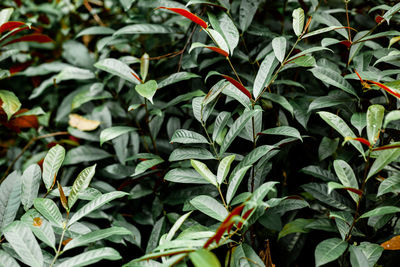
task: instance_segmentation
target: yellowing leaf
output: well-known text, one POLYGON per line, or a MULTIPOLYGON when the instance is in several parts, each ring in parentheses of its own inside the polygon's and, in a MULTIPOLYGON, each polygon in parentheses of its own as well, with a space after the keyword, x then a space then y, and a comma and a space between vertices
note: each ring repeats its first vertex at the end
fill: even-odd
POLYGON ((39 217, 35 217, 33 220, 33 225, 37 227, 40 227, 42 223, 42 219, 39 217))
POLYGON ((90 120, 83 117, 77 114, 70 114, 69 117, 69 125, 72 127, 76 128, 81 131, 90 131, 94 130, 100 125, 100 121, 94 120, 90 120))
POLYGON ((386 250, 400 250, 400 235, 398 235, 387 241, 381 244, 381 248, 382 247, 386 250))

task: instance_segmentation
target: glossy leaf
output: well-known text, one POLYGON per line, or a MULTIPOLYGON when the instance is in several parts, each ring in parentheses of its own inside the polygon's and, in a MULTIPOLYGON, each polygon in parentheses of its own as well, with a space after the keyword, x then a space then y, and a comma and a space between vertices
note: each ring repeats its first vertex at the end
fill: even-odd
POLYGON ((296 128, 288 126, 281 126, 279 127, 271 128, 263 131, 260 133, 257 134, 260 135, 280 135, 292 137, 296 138, 302 141, 302 140, 301 136, 299 132, 296 128))
POLYGON ((389 22, 393 15, 397 13, 400 9, 400 3, 398 3, 392 7, 383 15, 383 19, 385 19, 389 25, 389 22))
POLYGON ((134 77, 138 77, 136 73, 126 64, 119 60, 111 58, 107 58, 101 60, 94 64, 95 67, 102 70, 110 73, 128 81, 134 84, 140 84, 140 81, 136 78, 134 77), (132 75, 132 73, 134 74, 136 75, 132 75))
POLYGON ((296 36, 300 36, 303 30, 304 26, 304 19, 305 19, 304 15, 304 11, 302 8, 298 8, 294 10, 292 14, 293 19, 292 23, 293 25, 293 29, 296 35, 296 36))
POLYGON ((205 164, 199 161, 191 159, 191 164, 196 171, 206 180, 210 183, 214 185, 214 186, 218 186, 217 182, 217 178, 209 169, 205 164))
POLYGON ((161 9, 166 9, 179 14, 189 19, 193 22, 197 24, 203 28, 206 29, 208 26, 206 22, 194 14, 184 9, 178 8, 158 7, 161 9))
MULTIPOLYGON (((159 82, 158 83, 158 89, 160 89, 166 86, 182 81, 200 77, 199 75, 193 73, 187 72, 178 72, 171 75, 165 79, 159 82)), ((192 93, 196 93, 196 96, 200 96, 197 91, 192 93)), ((168 106, 172 105, 169 102, 168 106)), ((177 97, 181 97, 183 96, 179 96, 177 97)))
POLYGON ((375 244, 367 242, 361 242, 358 247, 362 250, 363 253, 366 257, 368 261, 369 267, 371 267, 375 266, 375 265, 379 259, 384 249, 382 247, 377 244, 375 244))
POLYGON ((5 90, 0 90, 0 93, 1 107, 3 110, 7 115, 8 120, 10 119, 13 114, 14 114, 20 109, 21 105, 21 104, 18 98, 13 92, 5 90))
POLYGON ((269 85, 272 81, 272 76, 276 67, 277 67, 279 62, 274 54, 275 53, 269 53, 262 62, 256 76, 253 87, 253 92, 254 98, 258 98, 265 87, 269 85))
POLYGON ((244 33, 250 25, 261 1, 262 0, 241 0, 240 6, 239 9, 239 22, 240 28, 244 33))
POLYGON ((3 267, 18 267, 20 266, 14 258, 9 254, 2 250, 0 250, 0 266, 3 267))
POLYGON ((219 185, 222 184, 227 176, 230 169, 231 164, 235 158, 235 155, 229 155, 231 156, 227 156, 221 160, 218 166, 217 177, 217 182, 219 185))
POLYGON ((172 137, 170 142, 173 143, 193 144, 194 143, 208 143, 207 139, 203 136, 195 132, 183 129, 177 129, 172 137))
MULTIPOLYGON (((357 189, 359 188, 357 180, 355 175, 350 165, 346 162, 342 160, 335 160, 333 164, 336 174, 343 186, 350 187, 357 189)), ((350 195, 356 203, 358 201, 359 197, 356 193, 349 192, 350 195)))
POLYGON ((41 181, 41 170, 38 164, 32 164, 25 170, 22 176, 22 185, 21 202, 24 207, 25 211, 26 211, 31 207, 32 207, 34 199, 37 197, 41 181))
POLYGON ((61 213, 54 201, 50 199, 44 198, 36 198, 34 201, 34 205, 35 209, 39 211, 47 220, 56 225, 60 227, 64 226, 63 225, 63 218, 61 213))
POLYGON ((263 99, 264 98, 272 101, 279 104, 280 105, 285 109, 290 112, 293 117, 294 113, 294 109, 293 107, 285 97, 274 93, 267 93, 267 92, 262 95, 263 99))
POLYGON ((0 25, 2 25, 7 22, 8 22, 9 19, 14 11, 14 8, 8 7, 10 8, 5 8, 0 11, 0 25))
POLYGON ((82 145, 80 146, 72 149, 68 151, 65 157, 64 164, 65 165, 78 164, 76 163, 95 161, 111 157, 113 156, 104 150, 89 146, 82 145))
POLYGON ((272 45, 275 56, 279 61, 280 62, 282 63, 285 57, 286 47, 287 45, 285 37, 275 37, 272 41, 272 45))
POLYGON ((89 184, 95 173, 96 165, 97 164, 94 165, 86 168, 80 172, 78 176, 75 180, 72 186, 68 199, 68 208, 71 209, 75 202, 76 202, 78 198, 78 194, 87 188, 89 184))
POLYGON ((227 123, 231 117, 229 112, 228 112, 222 111, 224 112, 219 113, 216 119, 215 118, 214 128, 212 136, 212 140, 214 141, 218 138, 217 137, 223 130, 227 124, 227 123))
POLYGON ((100 248, 87 251, 68 259, 64 261, 60 264, 57 266, 62 267, 66 267, 83 266, 92 264, 104 259, 107 260, 118 260, 122 258, 118 252, 115 249, 107 247, 102 247, 104 248, 100 248))
POLYGON ((142 24, 138 24, 128 25, 116 31, 113 35, 116 36, 122 35, 141 34, 170 34, 174 32, 172 28, 157 24, 142 24))
POLYGON ((91 27, 86 28, 77 34, 75 38, 78 38, 85 35, 107 35, 112 34, 116 31, 108 27, 100 26, 93 26, 91 27))
POLYGON ((360 216, 359 219, 365 218, 373 216, 379 216, 389 214, 396 213, 400 211, 400 209, 399 207, 391 206, 386 206, 382 207, 379 207, 365 213, 360 216))
POLYGON ((209 184, 209 181, 204 179, 198 172, 192 169, 184 168, 176 168, 178 169, 173 169, 168 172, 163 178, 167 181, 178 183, 202 184, 209 184))
POLYGON ((383 106, 375 104, 368 107, 367 116, 367 133, 368 139, 371 144, 375 144, 377 142, 382 126, 385 108, 383 106))
POLYGON ((400 176, 398 175, 393 175, 395 176, 391 176, 382 181, 378 188, 377 197, 381 196, 381 195, 389 193, 393 193, 395 194, 400 193, 400 176))
POLYGON ((190 202, 194 207, 203 213, 217 220, 222 222, 228 216, 228 212, 220 202, 209 196, 204 195, 200 195, 192 199, 190 202))
POLYGON ((100 146, 105 142, 106 142, 113 139, 130 132, 135 131, 136 128, 132 127, 124 126, 115 126, 113 127, 107 128, 103 130, 100 134, 100 146))
POLYGON ((318 67, 320 66, 313 68, 310 70, 316 78, 317 78, 324 82, 339 88, 350 94, 354 95, 354 96, 358 97, 357 94, 354 89, 349 82, 348 82, 338 73, 328 68, 324 67, 318 67))
POLYGON ((157 90, 157 88, 158 86, 156 81, 155 80, 151 80, 143 84, 137 84, 135 87, 136 92, 147 99, 153 104, 153 97, 157 90))
POLYGON ((286 224, 283 228, 279 233, 278 238, 278 240, 283 237, 293 233, 307 233, 310 231, 305 227, 315 220, 311 219, 308 219, 298 218, 286 224))
POLYGON ((214 157, 212 153, 208 150, 203 148, 178 148, 173 151, 172 152, 169 157, 169 161, 177 161, 191 159, 200 159, 205 160, 210 159, 214 159, 214 157))
MULTIPOLYGON (((367 176, 367 179, 371 178, 372 176, 376 174, 393 161, 397 159, 400 155, 400 148, 395 148, 393 149, 383 150, 379 155, 377 159, 375 160, 370 169, 367 176)), ((393 145, 395 144, 390 144, 393 145)))
POLYGON ((323 241, 318 244, 315 250, 315 260, 316 266, 320 266, 333 261, 340 257, 345 251, 346 250, 348 246, 347 242, 337 238, 331 238, 323 241))
POLYGON ((230 180, 229 185, 227 191, 226 198, 226 202, 229 204, 235 195, 237 190, 247 171, 251 166, 246 166, 235 172, 235 174, 230 180))
POLYGON ((217 257, 211 252, 206 249, 199 249, 201 250, 197 250, 194 252, 189 253, 189 257, 191 261, 195 267, 217 267, 221 266, 221 265, 217 257))
POLYGON ((46 155, 46 156, 43 163, 43 171, 42 178, 43 176, 43 181, 48 191, 53 185, 54 185, 57 174, 64 160, 65 156, 65 150, 62 146, 58 145, 57 145, 52 148, 49 151, 46 155))
POLYGON ((384 123, 383 128, 386 128, 388 124, 394 121, 399 120, 400 120, 400 111, 398 110, 394 110, 392 111, 391 111, 387 114, 386 114, 384 123))
POLYGON ((350 250, 350 261, 352 266, 356 267, 369 266, 369 263, 367 258, 363 252, 358 246, 350 245, 349 252, 350 250))
POLYGON ((0 232, 2 232, 6 226, 13 222, 17 214, 21 201, 21 185, 22 179, 18 172, 14 171, 6 177, 4 181, 0 184, 0 232))
POLYGON ((384 250, 400 250, 400 236, 398 235, 390 239, 391 240, 386 241, 380 245, 384 250))
POLYGON ((239 42, 239 33, 234 23, 228 15, 224 12, 220 12, 217 16, 215 16, 211 13, 207 13, 211 24, 214 29, 220 33, 225 40, 229 47, 229 50, 231 54, 232 54, 234 50, 237 46, 239 42))
POLYGON ((232 78, 226 75, 222 75, 223 77, 238 89, 243 93, 250 99, 252 99, 250 92, 239 82, 232 78))

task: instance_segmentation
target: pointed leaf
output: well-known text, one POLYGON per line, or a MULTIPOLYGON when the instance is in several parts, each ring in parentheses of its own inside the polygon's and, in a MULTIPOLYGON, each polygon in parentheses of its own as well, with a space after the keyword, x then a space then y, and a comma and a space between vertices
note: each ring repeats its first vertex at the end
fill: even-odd
POLYGON ((95 173, 96 164, 94 165, 86 168, 80 172, 78 176, 75 180, 71 189, 71 191, 68 198, 68 206, 70 210, 74 204, 77 200, 78 198, 78 194, 87 188, 91 180, 95 173))
POLYGON ((367 134, 369 142, 373 145, 377 142, 382 126, 385 108, 381 105, 376 104, 368 107, 367 116, 367 134))
POLYGON ((176 168, 178 169, 174 169, 170 170, 164 177, 164 180, 177 183, 182 183, 201 184, 209 184, 209 181, 204 179, 198 172, 192 169, 184 168, 176 168))
POLYGON ((206 29, 208 26, 206 22, 194 14, 185 9, 179 8, 157 7, 160 9, 166 9, 179 14, 189 19, 193 22, 197 24, 203 28, 206 29))
POLYGON ((217 137, 225 127, 228 121, 231 117, 231 114, 228 112, 224 111, 220 113, 219 113, 216 119, 215 118, 214 128, 212 136, 212 140, 214 141, 218 138, 217 137))
POLYGON ((40 198, 36 198, 34 201, 34 206, 36 210, 37 210, 49 221, 60 227, 64 226, 63 225, 63 218, 61 213, 54 201, 50 199, 40 198))
POLYGON ((72 113, 72 114, 69 115, 69 122, 68 122, 70 126, 76 128, 81 131, 92 131, 98 128, 101 122, 97 120, 91 120, 77 114, 72 113))
POLYGON ((146 160, 141 162, 136 166, 135 171, 131 176, 135 176, 145 172, 146 171, 151 168, 152 168, 161 163, 165 161, 164 160, 160 158, 156 158, 154 159, 146 160))
POLYGON ((235 155, 231 155, 226 157, 221 160, 218 166, 217 177, 217 182, 219 185, 223 183, 230 169, 231 164, 235 158, 235 155))
POLYGON ((388 193, 392 193, 396 194, 400 193, 400 175, 396 175, 385 179, 379 186, 377 196, 378 197, 384 194, 388 193))
POLYGON ((216 16, 215 17, 212 13, 208 13, 208 16, 211 24, 213 28, 214 29, 220 33, 228 45, 231 55, 238 44, 239 40, 239 33, 234 23, 229 16, 225 12, 221 12, 216 16))
POLYGON ((332 238, 325 240, 318 244, 315 250, 315 260, 316 266, 320 266, 335 260, 341 256, 344 253, 348 246, 347 242, 342 240, 338 238, 332 238))
POLYGON ((296 128, 288 126, 282 126, 278 127, 272 128, 262 131, 261 133, 258 133, 258 135, 262 134, 269 135, 281 135, 285 136, 294 137, 302 141, 302 139, 300 133, 296 128))
POLYGON ((9 254, 2 250, 0 250, 0 266, 3 267, 20 267, 20 266, 14 258, 10 255, 9 254))
POLYGON ((228 216, 228 212, 220 202, 209 196, 205 195, 201 195, 192 199, 190 202, 195 208, 207 215, 217 220, 222 222, 228 216))
POLYGON ((358 246, 350 245, 349 252, 350 250, 350 258, 351 266, 354 267, 360 267, 369 266, 369 263, 367 258, 364 254, 362 250, 358 246))
POLYGON ((222 76, 238 89, 243 93, 250 99, 252 99, 250 92, 239 82, 232 78, 226 75, 222 75, 222 76))
POLYGON ((384 125, 383 128, 386 128, 389 123, 393 121, 400 120, 400 110, 392 110, 394 111, 390 111, 385 117, 384 125))
MULTIPOLYGON (((333 165, 336 173, 343 186, 350 187, 358 189, 358 183, 354 173, 350 165, 346 162, 342 160, 335 160, 333 165)), ((358 202, 359 197, 356 193, 349 192, 350 196, 354 199, 355 202, 358 202)))
POLYGON ((213 253, 206 249, 200 249, 193 252, 189 253, 189 257, 191 261, 195 267, 220 267, 221 265, 217 257, 213 253))
POLYGON ((115 249, 107 247, 103 247, 105 248, 101 248, 87 251, 66 260, 57 266, 60 267, 67 267, 84 266, 92 264, 104 259, 107 260, 118 260, 122 258, 118 252, 115 249))
POLYGON ((128 81, 134 84, 140 84, 140 81, 136 78, 134 77, 138 77, 136 73, 126 64, 119 60, 111 58, 107 58, 101 60, 94 64, 95 67, 102 70, 110 73, 128 81), (132 73, 134 74, 136 75, 132 75, 132 73))
POLYGON ((19 208, 21 201, 21 185, 22 179, 18 172, 14 171, 6 177, 6 179, 1 183, 0 188, 0 235, 6 226, 13 222, 15 218, 19 208))
POLYGON ((34 199, 37 197, 41 181, 41 170, 38 164, 32 164, 25 170, 22 176, 22 187, 21 202, 24 207, 26 211, 31 207, 32 207, 34 199))
MULTIPOLYGON (((393 149, 389 149, 381 151, 378 157, 374 162, 371 167, 367 176, 367 179, 371 178, 372 176, 376 174, 393 161, 397 159, 400 155, 400 148, 395 148, 393 149)), ((393 143, 390 145, 399 145, 399 143, 393 143)))
POLYGON ((214 157, 212 153, 208 150, 204 148, 178 148, 173 151, 172 152, 169 157, 169 161, 177 161, 189 159, 201 159, 205 160, 210 159, 214 159, 214 157))
POLYGON ((235 195, 238 188, 243 178, 247 171, 251 166, 246 166, 235 172, 234 176, 230 180, 226 195, 226 200, 227 204, 229 204, 235 195))
POLYGON ((177 129, 172 137, 170 142, 173 143, 193 144, 194 143, 208 143, 207 139, 203 136, 195 132, 183 129, 177 129))
POLYGON ((122 35, 143 34, 169 34, 174 33, 174 32, 173 28, 164 26, 165 25, 153 24, 134 24, 132 25, 128 25, 120 29, 113 34, 114 38, 116 36, 122 35))
POLYGON ((153 97, 157 90, 157 83, 155 80, 151 80, 143 84, 137 84, 135 87, 136 92, 147 99, 153 104, 153 97))
POLYGON ((240 28, 244 33, 250 25, 261 1, 262 0, 242 0, 240 4, 239 11, 239 22, 240 28))
POLYGON ((113 127, 107 128, 103 130, 100 134, 100 146, 105 142, 106 142, 113 139, 130 132, 135 131, 136 128, 132 127, 124 126, 115 126, 113 127))
POLYGON ((357 94, 354 89, 349 82, 348 82, 338 73, 333 70, 329 69, 329 68, 317 66, 318 67, 315 67, 310 70, 316 78, 317 78, 324 82, 339 88, 350 94, 354 95, 354 96, 358 97, 357 94))
POLYGON ((392 7, 383 15, 383 19, 385 19, 389 25, 390 18, 391 19, 398 11, 399 13, 400 7, 400 3, 397 4, 392 7))
POLYGON ((400 208, 399 207, 391 206, 386 206, 382 207, 379 207, 365 213, 360 216, 359 219, 374 216, 380 216, 388 214, 392 214, 395 213, 400 212, 400 208))
POLYGON ((50 247, 55 251, 56 251, 55 242, 56 242, 55 235, 53 229, 51 225, 38 211, 34 209, 31 209, 25 213, 21 218, 21 221, 27 224, 32 231, 38 239, 42 241, 50 247))
POLYGON ((141 77, 143 81, 146 81, 147 76, 149 68, 149 56, 146 52, 141 58, 140 73, 141 77))
POLYGON ((7 22, 8 22, 9 19, 14 11, 14 9, 10 7, 11 8, 5 8, 0 11, 0 26, 7 22))
POLYGON ((253 87, 253 92, 254 98, 258 98, 265 87, 269 85, 271 82, 272 76, 276 67, 278 66, 279 62, 275 56, 273 51, 272 53, 268 54, 262 62, 256 76, 253 87))
POLYGON ((206 180, 208 181, 215 186, 219 186, 217 184, 217 178, 209 169, 205 164, 199 161, 191 159, 191 164, 196 171, 206 180))
POLYGON ((65 150, 62 146, 58 145, 56 145, 49 150, 45 157, 43 164, 43 173, 42 175, 44 184, 45 184, 47 190, 48 190, 53 186, 58 172, 64 160, 65 154, 65 150))
POLYGON ((107 158, 112 157, 112 155, 105 151, 105 150, 85 145, 81 145, 81 146, 72 149, 68 151, 65 158, 64 165, 68 165, 80 163, 85 162, 96 161, 107 158))

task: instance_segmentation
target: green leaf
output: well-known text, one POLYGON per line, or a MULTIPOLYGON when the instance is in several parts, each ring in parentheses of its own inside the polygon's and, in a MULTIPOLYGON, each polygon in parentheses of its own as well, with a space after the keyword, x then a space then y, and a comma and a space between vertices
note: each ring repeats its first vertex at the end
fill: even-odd
POLYGON ((268 54, 262 62, 260 67, 257 73, 255 80, 254 79, 253 92, 254 98, 258 98, 265 87, 269 85, 272 81, 272 76, 276 67, 278 66, 279 62, 273 51, 269 54, 268 54))
MULTIPOLYGON (((195 78, 199 78, 202 77, 198 75, 193 73, 187 72, 178 72, 171 75, 158 83, 158 89, 160 89, 164 87, 178 82, 195 78)), ((201 91, 195 91, 187 94, 178 96, 177 98, 180 98, 186 95, 192 96, 194 93, 194 96, 200 96, 201 91)), ((171 106, 177 104, 175 103, 171 104, 170 102, 167 106, 171 106)), ((185 100, 181 100, 179 101, 183 101, 185 100)), ((188 98, 191 99, 192 97, 188 98)))
POLYGON ((85 35, 109 35, 114 33, 116 31, 111 28, 102 26, 94 26, 86 28, 77 34, 75 38, 78 38, 85 35))
POLYGON ((382 126, 385 108, 381 105, 376 104, 368 107, 367 116, 367 134, 369 142, 373 145, 377 142, 382 126))
POLYGON ((275 186, 275 185, 279 183, 280 182, 270 181, 272 182, 267 182, 263 184, 254 191, 251 198, 251 201, 253 201, 257 203, 261 202, 265 197, 271 190, 276 191, 275 186))
POLYGON ((81 91, 73 97, 71 104, 71 110, 77 109, 78 108, 82 105, 93 100, 97 100, 113 98, 112 97, 111 93, 104 91, 104 85, 101 83, 93 83, 93 84, 86 88, 81 91))
POLYGON ((4 24, 4 23, 8 22, 9 19, 14 11, 14 9, 10 7, 11 8, 5 8, 0 11, 0 25, 4 24))
POLYGON ((206 32, 212 39, 217 46, 223 50, 229 52, 229 48, 227 43, 223 37, 218 31, 208 28, 208 30, 206 32))
POLYGON ((13 92, 5 90, 0 90, 0 99, 2 102, 1 107, 3 110, 7 115, 7 119, 9 120, 13 114, 17 112, 20 109, 21 105, 21 104, 18 98, 13 92))
POLYGON ((174 33, 174 31, 172 28, 157 24, 135 24, 131 25, 128 25, 116 31, 113 35, 115 36, 122 35, 143 34, 167 34, 174 33))
POLYGON ((122 258, 119 253, 115 249, 108 247, 103 247, 105 248, 101 248, 88 251, 82 253, 78 255, 68 259, 59 264, 58 267, 67 267, 84 266, 92 264, 104 259, 107 260, 118 260, 122 258))
POLYGON ((295 233, 308 233, 309 231, 310 230, 305 227, 308 226, 312 221, 313 223, 314 219, 308 219, 298 218, 286 224, 283 228, 279 233, 278 238, 278 240, 283 237, 290 234, 295 233))
POLYGON ((72 239, 71 241, 67 243, 63 249, 63 251, 64 251, 77 247, 86 245, 115 235, 131 235, 132 233, 127 229, 123 227, 110 227, 110 228, 98 230, 82 235, 72 239))
POLYGON ((61 213, 56 204, 53 200, 45 198, 36 198, 34 201, 34 206, 36 210, 37 210, 49 221, 60 227, 63 227, 63 218, 61 213))
POLYGON ((229 47, 230 53, 232 55, 234 50, 237 46, 239 41, 239 33, 234 23, 228 15, 224 12, 220 12, 217 16, 215 16, 211 13, 207 13, 211 24, 214 29, 220 33, 225 40, 229 47))
POLYGON ((111 140, 120 136, 136 130, 137 129, 133 127, 123 126, 116 126, 108 128, 107 128, 101 131, 100 136, 100 146, 105 142, 111 140))
MULTIPOLYGON (((321 111, 322 112, 318 112, 322 119, 343 136, 344 138, 349 136, 350 137, 355 138, 357 137, 354 133, 344 121, 338 116, 334 114, 329 112, 325 112, 321 111)), ((362 155, 365 159, 364 149, 363 151, 362 145, 358 142, 353 140, 349 140, 349 141, 362 155)))
POLYGON ((29 266, 38 267, 43 267, 43 255, 38 243, 29 227, 20 221, 15 221, 7 227, 4 231, 4 235, 6 239, 24 263, 29 266))
POLYGON ((329 195, 328 192, 328 188, 327 184, 313 183, 309 183, 302 186, 301 187, 307 192, 320 201, 328 205, 336 208, 342 210, 348 210, 348 211, 352 210, 352 204, 348 199, 341 197, 343 196, 337 193, 338 192, 332 191, 329 195))
POLYGON ((292 12, 293 22, 292 20, 293 29, 296 35, 296 36, 300 36, 303 30, 304 26, 304 21, 305 17, 304 14, 304 10, 301 8, 297 8, 292 12))
POLYGON ((383 128, 386 128, 389 123, 393 121, 400 120, 400 110, 392 110, 394 111, 390 111, 385 117, 385 119, 384 123, 383 128))
POLYGON ((399 207, 391 206, 386 206, 382 207, 379 207, 365 213, 360 216, 359 219, 365 218, 373 216, 378 216, 400 212, 400 208, 399 207))
POLYGON ((239 9, 239 22, 240 28, 244 33, 250 25, 256 12, 261 1, 262 0, 241 0, 240 6, 239 9))
POLYGON ((146 254, 147 254, 154 250, 157 246, 158 245, 161 234, 163 234, 165 230, 165 216, 163 216, 158 220, 157 220, 153 227, 153 228, 150 235, 149 240, 147 243, 146 250, 146 254))
POLYGON ((399 3, 395 5, 388 10, 383 16, 383 18, 387 21, 388 25, 390 20, 393 16, 394 15, 400 10, 400 3, 399 3))
POLYGON ((25 211, 26 211, 31 207, 32 207, 34 199, 37 197, 41 181, 41 170, 38 164, 32 164, 25 170, 22 176, 22 185, 21 202, 24 207, 25 211))
POLYGON ((47 245, 52 248, 55 252, 56 250, 55 243, 56 241, 54 232, 52 226, 38 211, 34 209, 30 209, 21 217, 21 221, 27 224, 36 237, 42 241, 47 245))
POLYGON ((145 52, 141 58, 140 73, 140 74, 143 81, 145 81, 147 77, 149 66, 149 55, 146 53, 145 52))
MULTIPOLYGON (((367 176, 367 179, 371 178, 372 176, 376 174, 393 161, 397 159, 400 155, 400 148, 393 148, 395 149, 390 149, 384 150, 380 152, 378 157, 374 162, 371 167, 367 176)), ((395 145, 400 144, 399 142, 395 142, 397 143, 392 143, 389 145, 395 145)))
POLYGON ((131 176, 135 176, 145 172, 147 170, 163 162, 164 162, 164 160, 160 158, 154 158, 156 159, 146 160, 141 162, 136 166, 135 171, 131 176))
POLYGON ((233 259, 231 256, 231 265, 229 266, 243 266, 254 267, 265 266, 265 264, 260 258, 250 245, 247 244, 243 242, 239 245, 235 247, 235 249, 233 253, 233 259))
POLYGON ((202 184, 209 184, 209 182, 202 177, 198 172, 192 169, 184 168, 178 168, 170 170, 164 177, 164 180, 177 183, 183 183, 202 184))
POLYGON ((359 246, 358 246, 362 251, 364 255, 365 255, 367 259, 369 264, 367 265, 370 267, 374 267, 381 255, 384 250, 384 248, 379 245, 367 242, 361 242, 359 246))
POLYGON ((94 199, 85 205, 81 208, 75 213, 73 215, 69 221, 68 224, 70 226, 74 223, 76 222, 83 217, 87 215, 93 211, 101 207, 105 204, 117 198, 120 198, 125 196, 129 194, 128 193, 120 191, 112 191, 114 192, 107 193, 99 196, 94 199))
POLYGON ((42 175, 44 184, 45 184, 47 190, 49 190, 53 185, 56 179, 57 174, 64 160, 65 156, 65 151, 64 147, 61 146, 57 144, 57 145, 51 148, 46 155, 43 164, 43 173, 42 175))
POLYGON ((272 101, 279 104, 280 105, 285 109, 290 112, 292 116, 294 115, 294 111, 293 107, 285 97, 277 94, 271 93, 264 93, 261 97, 272 101))
POLYGON ((217 178, 209 169, 205 164, 199 161, 191 159, 191 164, 196 171, 206 180, 210 183, 217 187, 218 186, 217 182, 217 178))
POLYGON ((314 57, 310 55, 305 55, 298 58, 293 59, 290 63, 293 63, 299 66, 304 67, 315 67, 316 65, 316 61, 314 57))
POLYGON ((6 177, 6 178, 0 185, 0 235, 6 226, 13 222, 15 218, 19 208, 21 201, 21 177, 17 171, 14 171, 6 177))
POLYGON ((119 60, 112 58, 107 58, 101 60, 94 64, 95 67, 102 70, 110 73, 128 81, 134 84, 140 84, 140 81, 132 74, 135 74, 137 78, 138 77, 136 73, 126 64, 119 60))
POLYGON ((239 134, 243 129, 248 121, 258 112, 261 110, 257 109, 255 110, 250 110, 244 111, 242 115, 233 123, 225 137, 220 149, 220 157, 227 150, 233 141, 239 134))
POLYGON ((400 175, 395 175, 385 179, 379 186, 377 196, 378 197, 384 194, 391 193, 397 194, 400 193, 400 175))
POLYGON ((173 226, 171 228, 167 235, 163 241, 163 243, 165 243, 172 240, 172 239, 176 233, 179 228, 181 227, 184 222, 189 216, 192 212, 188 212, 177 219, 173 226))
MULTIPOLYGON (((354 173, 350 165, 346 162, 342 160, 335 160, 333 164, 336 174, 341 182, 345 187, 349 187, 358 189, 358 183, 354 173)), ((354 193, 349 191, 350 196, 351 196, 356 203, 357 203, 359 199, 358 195, 354 193)))
POLYGON ((306 34, 302 36, 302 40, 303 39, 313 36, 323 33, 324 33, 340 28, 344 27, 341 25, 339 26, 330 26, 313 31, 306 34))
POLYGON ((338 181, 335 175, 329 171, 322 168, 319 166, 311 165, 301 169, 300 171, 304 173, 320 179, 324 181, 338 181))
POLYGON ((193 144, 194 143, 209 143, 205 137, 195 132, 183 129, 179 129, 177 130, 176 130, 172 137, 170 142, 173 143, 193 144))
POLYGON ((319 243, 316 248, 315 251, 315 260, 316 266, 320 266, 335 260, 341 256, 346 250, 348 246, 348 243, 338 238, 330 238, 319 243))
POLYGON ((2 250, 0 250, 0 266, 3 267, 20 267, 20 266, 14 258, 10 255, 9 254, 2 250))
POLYGON ((230 180, 226 195, 226 202, 229 204, 235 195, 238 188, 243 178, 247 171, 251 166, 245 166, 234 173, 233 177, 228 180, 230 180))
POLYGON ((136 92, 147 99, 153 104, 153 97, 157 90, 157 83, 155 80, 151 80, 143 84, 139 84, 135 86, 135 88, 136 92))
POLYGON ((296 138, 302 141, 302 139, 300 133, 296 128, 288 126, 281 126, 279 127, 271 128, 263 131, 259 134, 274 135, 280 135, 292 137, 296 138))
POLYGON ((349 82, 348 82, 338 73, 331 69, 324 67, 323 67, 318 66, 311 69, 310 70, 316 78, 317 78, 324 82, 339 88, 346 92, 355 96, 358 98, 357 94, 354 89, 349 82))
POLYGON ((85 162, 96 161, 107 158, 112 157, 112 155, 105 151, 104 150, 85 145, 81 145, 81 146, 72 149, 68 151, 65 158, 64 165, 78 164, 79 163, 85 162))
POLYGON ((217 177, 217 182, 219 185, 223 183, 225 180, 226 176, 227 176, 230 169, 231 164, 235 158, 235 155, 229 155, 231 156, 227 156, 221 160, 218 166, 217 177))
POLYGON ((338 147, 339 142, 339 138, 331 139, 327 137, 324 136, 322 139, 318 149, 318 152, 319 160, 322 161, 330 156, 334 154, 338 147))
POLYGON ((280 62, 282 63, 285 57, 286 48, 287 44, 285 37, 275 37, 272 41, 272 45, 275 56, 279 61, 280 62))
POLYGON ((215 141, 220 133, 221 133, 223 129, 224 129, 228 122, 231 117, 231 114, 228 112, 224 111, 220 113, 219 113, 215 120, 213 133, 212 136, 212 140, 215 141))
POLYGON ((195 267, 220 267, 221 265, 217 257, 211 252, 206 249, 200 249, 193 252, 189 253, 189 257, 195 267))
POLYGON ((351 124, 357 129, 360 136, 361 136, 362 132, 362 131, 366 126, 367 125, 366 118, 366 113, 354 113, 351 118, 351 124))
MULTIPOLYGON (((361 41, 351 45, 349 54, 349 58, 347 64, 349 65, 353 59, 358 53, 365 44, 366 43, 361 41)), ((360 40, 362 38, 364 38, 370 35, 372 33, 370 32, 366 30, 367 31, 360 31, 355 35, 353 39, 353 43, 360 40)))
POLYGON ((87 188, 91 180, 95 173, 96 164, 94 165, 86 168, 80 172, 78 176, 75 180, 71 189, 68 199, 68 208, 71 209, 73 205, 74 205, 78 198, 78 194, 87 188))
POLYGON ((207 215, 217 220, 222 222, 228 215, 228 212, 222 204, 215 199, 209 196, 205 195, 201 195, 192 199, 190 202, 195 208, 207 215))
POLYGON ((205 160, 210 159, 214 159, 214 157, 212 153, 208 150, 204 148, 192 148, 188 147, 190 148, 178 148, 173 151, 172 152, 169 157, 169 161, 171 162, 173 161, 177 161, 189 159, 200 159, 205 160))
POLYGON ((369 266, 369 264, 368 260, 362 251, 358 246, 350 245, 349 252, 350 250, 350 258, 351 266, 354 267, 360 267, 369 266))

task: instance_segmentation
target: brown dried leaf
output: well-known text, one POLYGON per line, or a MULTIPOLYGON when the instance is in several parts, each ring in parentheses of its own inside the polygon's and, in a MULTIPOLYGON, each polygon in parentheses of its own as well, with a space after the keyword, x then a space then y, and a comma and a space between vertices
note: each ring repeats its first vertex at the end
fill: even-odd
POLYGON ((69 125, 72 127, 76 128, 81 131, 90 131, 94 130, 100 125, 100 121, 94 120, 90 120, 83 117, 77 114, 70 114, 69 117, 69 125))

